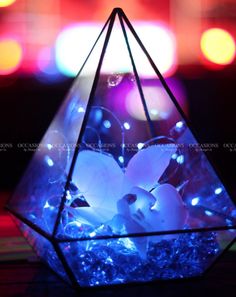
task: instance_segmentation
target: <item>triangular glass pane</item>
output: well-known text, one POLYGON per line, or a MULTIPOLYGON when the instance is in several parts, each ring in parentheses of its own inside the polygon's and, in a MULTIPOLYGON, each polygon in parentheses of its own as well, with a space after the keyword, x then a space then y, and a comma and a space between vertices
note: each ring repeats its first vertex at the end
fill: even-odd
POLYGON ((18 219, 14 219, 15 223, 20 227, 22 233, 37 255, 43 262, 48 264, 50 268, 58 274, 63 279, 71 284, 71 282, 62 264, 61 260, 58 256, 56 252, 54 247, 50 241, 38 233, 27 225, 23 223, 19 220, 18 219))
MULTIPOLYGON (((129 43, 140 80, 150 116, 153 122, 159 138, 167 138, 177 145, 177 150, 173 155, 168 168, 159 181, 160 184, 167 183, 175 187, 178 191, 188 210, 188 216, 184 228, 187 229, 216 227, 224 227, 232 225, 236 225, 235 210, 235 206, 228 194, 224 186, 207 158, 205 153, 211 148, 198 143, 185 119, 185 118, 178 105, 168 93, 162 82, 158 77, 155 71, 139 43, 126 24, 125 27, 129 43), (143 69, 147 69, 149 75, 153 77, 152 79, 143 78, 143 69)), ((170 207, 167 212, 175 212, 171 207, 171 198, 165 198, 170 200, 170 207)))
POLYGON ((106 27, 97 42, 70 90, 66 98, 41 141, 37 150, 14 194, 7 205, 10 209, 47 232, 52 233, 60 204, 63 194, 68 172, 70 168, 72 159, 83 120, 93 82, 107 31, 106 27))
POLYGON ((75 186, 73 195, 66 200, 66 206, 62 214, 61 224, 67 223, 59 229, 59 236, 74 237, 77 233, 71 234, 71 226, 75 225, 79 226, 80 218, 86 224, 91 216, 96 213, 100 223, 105 223, 108 219, 112 219, 117 213, 117 201, 122 198, 124 190, 129 186, 124 177, 125 169, 129 161, 137 152, 150 138, 150 128, 147 122, 132 118, 127 110, 126 103, 126 98, 130 93, 134 93, 142 109, 142 103, 133 71, 132 65, 118 16, 117 15, 114 24, 104 57, 95 94, 90 103, 88 117, 83 133, 81 147, 73 174, 72 182, 75 186), (139 133, 132 133, 137 130, 139 133))

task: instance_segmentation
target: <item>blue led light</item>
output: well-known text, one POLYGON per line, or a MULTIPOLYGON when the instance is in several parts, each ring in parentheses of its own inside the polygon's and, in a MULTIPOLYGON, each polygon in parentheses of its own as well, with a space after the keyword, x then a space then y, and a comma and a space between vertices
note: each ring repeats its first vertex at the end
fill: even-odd
POLYGON ((127 130, 131 129, 130 128, 130 124, 127 122, 124 123, 124 128, 127 130))
POLYGON ((155 116, 159 114, 157 113, 159 113, 157 109, 152 109, 151 108, 150 113, 155 116))
POLYGON ((53 147, 53 145, 51 144, 47 144, 47 147, 50 151, 53 147))
POLYGON ((104 127, 108 129, 111 127, 111 122, 109 120, 105 120, 103 123, 104 127))
POLYGON ((100 122, 102 118, 103 114, 101 110, 99 109, 98 108, 95 112, 95 113, 94 117, 96 122, 100 122))
MULTIPOLYGON (((54 206, 50 205, 48 201, 47 200, 43 208, 46 210, 50 211, 54 211, 54 206)), ((50 213, 50 212, 49 211, 49 213, 50 213)))
POLYGON ((182 164, 184 163, 184 156, 183 155, 179 155, 176 159, 177 163, 182 164))
POLYGON ((119 156, 118 159, 120 163, 124 163, 124 157, 123 156, 119 156))
POLYGON ((226 220, 227 226, 233 226, 233 224, 231 220, 227 219, 226 220))
POLYGON ((205 214, 208 216, 212 216, 213 214, 211 211, 207 210, 206 209, 205 214))
POLYGON ((89 236, 91 237, 95 237, 96 236, 96 232, 94 231, 90 233, 89 236))
POLYGON ((137 144, 137 148, 140 150, 143 148, 144 144, 145 143, 141 143, 141 142, 137 144))
POLYGON ((191 200, 191 205, 194 206, 198 204, 200 200, 199 197, 196 197, 191 200))
POLYGON ((80 113, 84 113, 85 111, 85 109, 84 108, 80 106, 78 109, 79 114, 80 113))
POLYGON ((72 198, 71 193, 70 195, 70 191, 67 190, 66 193, 66 198, 67 200, 71 200, 72 198))
POLYGON ((222 193, 223 189, 220 187, 218 188, 216 188, 215 191, 214 191, 216 195, 218 195, 222 193))
POLYGON ((178 122, 177 122, 175 126, 176 126, 177 129, 181 129, 184 125, 185 124, 181 121, 180 121, 178 122))
POLYGON ((174 153, 171 158, 175 160, 176 159, 178 155, 175 153, 174 153))
POLYGON ((49 208, 50 206, 47 200, 44 206, 44 208, 49 208))
POLYGON ((45 161, 49 167, 52 167, 54 164, 53 160, 48 156, 45 156, 45 161))
POLYGON ((231 216, 235 218, 236 218, 236 210, 235 209, 231 211, 231 216))

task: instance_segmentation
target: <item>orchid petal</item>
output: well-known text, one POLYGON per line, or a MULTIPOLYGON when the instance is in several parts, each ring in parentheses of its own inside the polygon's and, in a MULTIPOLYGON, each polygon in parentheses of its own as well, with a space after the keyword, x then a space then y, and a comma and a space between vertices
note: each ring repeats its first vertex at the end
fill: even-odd
POLYGON ((134 185, 142 188, 149 191, 155 186, 162 175, 168 166, 172 156, 176 150, 176 146, 158 145, 154 145, 141 150, 135 154, 129 162, 127 168, 125 175, 128 180, 134 185))
POLYGON ((133 187, 128 195, 125 195, 122 199, 118 201, 117 206, 118 212, 131 219, 139 226, 145 230, 145 232, 149 232, 153 231, 158 221, 158 213, 152 211, 152 207, 156 205, 156 200, 154 196, 149 192, 141 188, 137 187, 133 187))
MULTIPOLYGON (((131 189, 130 194, 126 195, 118 201, 117 206, 118 212, 138 224, 139 228, 143 228, 146 232, 165 231, 182 229, 186 221, 187 217, 187 211, 181 197, 176 189, 172 185, 168 184, 164 184, 159 186, 150 193, 140 188, 136 187, 131 189)), ((133 231, 138 232, 137 229, 133 231)))
MULTIPOLYGON (((128 194, 121 198, 117 203, 117 207, 119 214, 123 217, 126 230, 128 234, 140 233, 144 233, 146 229, 142 226, 131 217, 130 207, 130 203, 129 199, 133 197, 129 195, 131 194, 128 194)), ((142 258, 146 258, 147 245, 148 241, 146 236, 144 236, 140 237, 132 238, 132 240, 135 245, 137 250, 142 258)))
POLYGON ((81 193, 85 198, 89 205, 95 207, 100 207, 108 209, 112 211, 116 211, 116 203, 123 193, 127 187, 124 178, 124 174, 122 170, 114 159, 114 158, 108 155, 101 153, 88 150, 84 150, 79 153, 75 166, 73 177, 73 181, 79 189, 81 193))
POLYGON ((182 229, 186 221, 188 212, 185 206, 181 197, 176 189, 172 185, 168 184, 163 184, 158 187, 152 191, 152 193, 156 199, 156 204, 152 208, 153 215, 148 216, 148 222, 153 225, 153 230, 158 231, 177 230, 182 229))
POLYGON ((130 204, 130 210, 132 214, 137 214, 135 215, 138 219, 140 217, 140 220, 146 220, 146 218, 145 213, 149 213, 151 208, 155 205, 156 201, 155 197, 149 192, 141 188, 137 187, 133 187, 130 192, 131 194, 136 196, 136 200, 134 203, 130 204), (140 216, 138 214, 141 210, 142 214, 140 212, 140 216))

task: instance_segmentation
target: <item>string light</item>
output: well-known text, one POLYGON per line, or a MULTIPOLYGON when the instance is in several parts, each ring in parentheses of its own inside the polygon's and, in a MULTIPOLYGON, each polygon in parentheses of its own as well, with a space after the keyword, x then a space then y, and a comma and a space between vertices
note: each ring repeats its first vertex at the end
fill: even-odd
POLYGON ((196 197, 191 200, 191 204, 192 206, 196 206, 199 202, 200 201, 199 197, 196 197))
POLYGON ((111 127, 111 122, 109 120, 105 120, 103 123, 104 127, 108 129, 111 127))
POLYGON ((145 143, 138 143, 137 146, 138 149, 141 150, 143 148, 144 144, 145 143))
POLYGON ((52 167, 54 164, 53 160, 48 156, 45 156, 45 161, 49 167, 52 167))
POLYGON ((127 130, 131 129, 130 128, 130 124, 127 122, 124 123, 124 128, 127 130))
POLYGON ((221 193, 223 192, 221 191, 223 191, 221 187, 215 189, 215 194, 218 195, 221 193))

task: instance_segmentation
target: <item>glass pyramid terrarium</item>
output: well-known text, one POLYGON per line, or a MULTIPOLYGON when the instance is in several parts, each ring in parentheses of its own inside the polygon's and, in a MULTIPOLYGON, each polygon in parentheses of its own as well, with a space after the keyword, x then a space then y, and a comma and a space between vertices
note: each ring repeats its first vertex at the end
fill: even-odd
MULTIPOLYGON (((90 52, 64 102, 52 122, 7 207, 14 216, 24 235, 40 257, 58 274, 72 285, 85 287, 122 284, 138 282, 196 277, 202 275, 234 240, 236 233, 236 208, 203 151, 198 149, 198 144, 175 98, 122 10, 114 9, 90 52), (172 111, 171 116, 162 115, 162 121, 156 121, 157 112, 153 112, 150 99, 151 94, 145 86, 146 80, 142 78, 143 68, 153 72, 156 78, 154 88, 161 88, 172 111), (130 102, 137 110, 141 105, 141 113, 146 121, 141 121, 127 112, 124 93, 127 89, 132 90, 135 95, 130 102), (113 39, 119 40, 120 56, 113 56, 113 39), (115 63, 109 63, 111 57, 115 63)), ((159 101, 158 95, 154 100, 159 101)))

